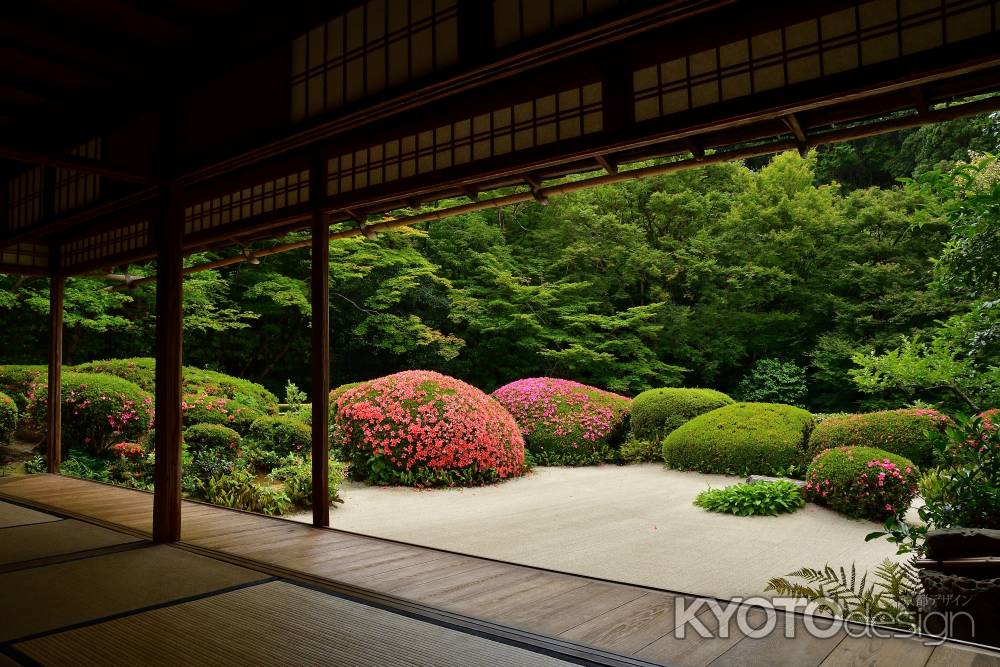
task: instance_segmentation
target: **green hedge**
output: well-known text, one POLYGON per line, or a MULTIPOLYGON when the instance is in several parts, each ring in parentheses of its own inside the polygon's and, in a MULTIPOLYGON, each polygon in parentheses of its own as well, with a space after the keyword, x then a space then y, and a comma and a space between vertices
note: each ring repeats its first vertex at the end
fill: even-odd
POLYGON ((761 403, 735 403, 698 416, 682 425, 663 440, 663 457, 668 467, 711 473, 740 475, 753 474, 790 474, 803 467, 806 461, 805 451, 806 443, 813 426, 812 416, 805 410, 788 405, 761 403))
POLYGON ((839 447, 826 450, 817 455, 807 469, 805 491, 809 499, 855 518, 864 518, 880 521, 908 508, 917 492, 919 471, 910 459, 876 448, 862 447, 839 447))
POLYGON ((644 391, 633 399, 631 410, 631 427, 633 437, 640 440, 660 441, 675 429, 696 416, 733 403, 732 399, 723 393, 709 389, 687 388, 661 388, 644 391))
MULTIPOLYGON (((203 393, 236 401, 240 405, 255 409, 263 414, 273 414, 277 413, 278 399, 274 394, 259 384, 219 372, 186 366, 183 369, 183 390, 185 394, 196 394, 203 393)), ((152 394, 155 388, 155 361, 150 358, 132 358, 90 362, 74 367, 75 371, 109 374, 131 381, 152 394)))
POLYGON ((17 405, 13 399, 4 393, 0 393, 0 444, 7 443, 17 428, 18 418, 18 409, 17 405))
POLYGON ((831 417, 818 424, 810 436, 809 451, 811 458, 827 449, 849 446, 875 447, 907 458, 923 468, 934 465, 934 448, 927 434, 936 430, 942 430, 950 420, 938 411, 923 409, 900 409, 895 410, 831 417))
POLYGON ((273 416, 263 416, 253 422, 247 435, 248 441, 258 448, 282 456, 289 454, 298 454, 303 456, 311 452, 311 428, 300 420, 291 417, 273 416))
POLYGON ((203 423, 190 426, 184 432, 184 441, 191 456, 196 457, 208 456, 214 458, 236 459, 240 452, 241 436, 236 431, 226 426, 215 424, 203 423))
MULTIPOLYGON (((102 452, 113 444, 123 441, 141 442, 153 423, 153 397, 132 382, 109 375, 68 372, 62 374, 62 385, 61 389, 63 440, 68 446, 85 446, 96 452, 102 452)), ((38 387, 30 407, 32 422, 44 432, 47 428, 48 387, 43 384, 38 387)))
POLYGON ((37 387, 47 382, 47 367, 39 365, 2 365, 0 369, 0 391, 14 400, 20 414, 26 414, 37 387))

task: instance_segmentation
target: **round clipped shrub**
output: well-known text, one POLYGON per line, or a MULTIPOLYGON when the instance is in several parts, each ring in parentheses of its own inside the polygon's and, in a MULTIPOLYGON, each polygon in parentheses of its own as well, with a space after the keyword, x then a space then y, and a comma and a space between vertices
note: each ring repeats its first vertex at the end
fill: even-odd
POLYGON ((255 420, 263 416, 260 411, 242 404, 234 400, 203 393, 185 395, 182 400, 183 425, 187 427, 197 424, 216 424, 230 427, 241 434, 246 434, 255 420))
POLYGON ((33 400, 38 386, 46 384, 47 380, 47 366, 3 365, 0 369, 0 391, 14 400, 20 414, 25 414, 30 404, 33 400))
POLYGON ((732 399, 724 393, 709 389, 687 388, 658 388, 639 393, 632 401, 630 418, 632 434, 636 439, 660 442, 663 438, 682 424, 699 415, 733 403, 732 399))
POLYGON ((365 383, 363 382, 352 382, 343 384, 331 390, 329 396, 329 404, 332 412, 336 410, 337 402, 347 391, 365 383))
POLYGON ((241 441, 241 437, 234 429, 218 424, 203 423, 190 426, 184 431, 183 438, 188 451, 194 458, 208 457, 216 459, 235 459, 239 454, 241 441))
POLYGON ((528 450, 537 465, 586 465, 614 459, 616 449, 625 437, 631 400, 626 397, 569 380, 542 377, 517 380, 498 389, 491 395, 513 415, 524 437, 528 450))
MULTIPOLYGON (((218 372, 186 366, 182 369, 184 394, 205 394, 234 400, 241 405, 252 408, 263 414, 273 414, 277 412, 278 399, 274 394, 259 384, 218 372)), ((132 358, 89 362, 75 367, 75 371, 107 374, 117 376, 135 383, 146 391, 153 393, 155 388, 155 360, 148 358, 132 358)))
MULTIPOLYGON (((70 372, 63 374, 61 388, 63 441, 74 446, 83 445, 97 452, 105 451, 112 444, 123 441, 139 441, 147 434, 153 422, 154 413, 152 396, 133 383, 117 377, 106 375, 70 372)), ((39 384, 30 408, 32 421, 44 432, 47 424, 48 386, 39 384)))
POLYGON ((914 464, 908 459, 877 448, 863 447, 838 447, 823 451, 814 458, 807 471, 805 491, 809 499, 855 518, 864 518, 880 521, 909 507, 918 489, 919 472, 914 464))
POLYGON ((704 473, 782 475, 790 474, 805 464, 805 445, 814 423, 809 412, 789 405, 762 403, 735 403, 703 414, 683 424, 667 436, 663 442, 663 458, 669 467, 684 470, 695 470, 704 473))
POLYGON ((931 409, 899 409, 893 410, 850 415, 829 418, 818 424, 810 436, 809 453, 811 458, 824 450, 847 446, 857 446, 878 448, 906 457, 921 467, 931 467, 934 462, 934 447, 927 433, 943 429, 950 421, 946 415, 931 409))
POLYGON ((311 427, 300 420, 291 417, 277 416, 263 416, 253 422, 246 437, 256 448, 282 456, 293 453, 303 455, 309 453, 311 449, 311 427))
POLYGON ((18 421, 18 409, 17 405, 13 399, 4 393, 0 393, 0 444, 8 442, 10 438, 16 430, 18 421))
POLYGON ((415 486, 480 484, 520 475, 524 469, 524 441, 514 419, 500 404, 478 389, 454 378, 430 371, 406 371, 366 382, 345 392, 339 399, 336 420, 342 435, 342 452, 349 463, 352 476, 378 484, 402 484, 415 486))

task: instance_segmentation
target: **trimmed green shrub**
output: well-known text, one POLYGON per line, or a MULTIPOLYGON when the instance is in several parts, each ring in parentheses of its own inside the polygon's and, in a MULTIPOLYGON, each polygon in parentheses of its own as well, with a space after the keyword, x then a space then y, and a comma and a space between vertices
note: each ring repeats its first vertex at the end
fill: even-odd
POLYGON ((928 436, 930 432, 943 431, 950 421, 948 417, 937 411, 928 409, 899 409, 895 410, 849 415, 829 418, 817 425, 810 436, 809 453, 812 457, 827 449, 848 446, 875 447, 906 457, 921 467, 931 467, 934 463, 934 450, 932 441, 928 436))
POLYGON ((573 381, 556 378, 543 377, 522 379, 500 387, 492 395, 516 420, 535 465, 587 465, 616 460, 619 454, 618 449, 628 432, 628 420, 631 400, 620 395, 573 381))
POLYGON ((265 416, 259 418, 252 423, 246 438, 256 447, 282 456, 293 454, 305 455, 311 451, 311 428, 297 419, 291 417, 273 416, 265 416))
POLYGON ((184 395, 182 402, 182 413, 184 426, 189 427, 196 424, 215 424, 227 426, 243 435, 247 434, 253 422, 263 416, 260 411, 242 404, 235 400, 210 395, 206 393, 184 395))
POLYGON ((433 371, 405 371, 366 382, 347 391, 338 402, 336 421, 341 430, 343 443, 340 447, 354 477, 375 484, 400 484, 412 486, 469 485, 489 483, 524 474, 524 441, 514 419, 499 403, 471 385, 433 371))
POLYGON ((669 467, 684 470, 696 470, 700 472, 740 475, 753 474, 774 475, 788 475, 803 467, 806 461, 805 448, 814 421, 806 410, 787 405, 762 403, 736 403, 703 414, 685 423, 668 435, 663 442, 663 458, 669 467))
POLYGON ((0 369, 0 391, 13 399, 20 414, 24 415, 28 413, 28 407, 33 400, 35 392, 38 386, 46 384, 48 371, 46 366, 36 365, 2 365, 0 369))
POLYGON ((4 393, 0 393, 0 444, 7 443, 17 428, 18 420, 18 409, 17 405, 13 399, 4 393))
POLYGON ((689 388, 658 388, 639 393, 632 401, 630 418, 632 435, 637 439, 659 442, 671 432, 684 423, 699 415, 735 402, 730 397, 723 393, 709 389, 689 388))
POLYGON ((739 516, 770 515, 793 512, 804 506, 805 502, 802 491, 795 483, 785 480, 738 484, 719 489, 708 489, 699 493, 694 502, 695 505, 713 512, 734 514, 739 516))
POLYGON ((185 430, 183 435, 188 451, 193 458, 208 457, 216 459, 236 459, 240 454, 241 435, 229 427, 217 424, 202 423, 192 425, 185 430))
MULTIPOLYGON (((63 442, 77 446, 85 446, 96 452, 102 452, 115 443, 123 441, 141 441, 153 423, 153 397, 133 383, 110 375, 68 372, 63 374, 61 391, 63 442)), ((48 387, 44 384, 37 387, 34 399, 29 408, 32 420, 43 433, 47 430, 48 387)))
MULTIPOLYGON (((311 457, 302 457, 290 454, 283 463, 269 474, 269 479, 283 483, 285 492, 293 504, 302 507, 311 507, 313 485, 312 480, 311 457)), ((329 462, 329 500, 331 504, 342 501, 339 497, 339 490, 344 478, 344 465, 331 458, 329 462)))
POLYGON ((918 470, 910 459, 876 448, 862 447, 839 447, 826 450, 817 455, 807 469, 805 490, 808 498, 852 517, 881 521, 907 509, 917 492, 918 470))
MULTIPOLYGON (((233 400, 242 405, 256 410, 263 414, 273 414, 277 412, 278 399, 274 394, 262 386, 253 382, 218 372, 186 366, 182 369, 183 379, 183 390, 185 394, 206 394, 233 400)), ((73 368, 78 372, 89 372, 113 375, 133 382, 148 392, 153 393, 155 388, 155 361, 150 358, 134 358, 97 361, 82 364, 73 368)))

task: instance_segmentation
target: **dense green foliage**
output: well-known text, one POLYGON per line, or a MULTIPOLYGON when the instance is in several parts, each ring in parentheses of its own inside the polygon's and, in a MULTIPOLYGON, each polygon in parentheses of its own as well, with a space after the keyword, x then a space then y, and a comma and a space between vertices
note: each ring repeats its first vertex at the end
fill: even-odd
POLYGON ((919 474, 913 462, 906 458, 876 448, 866 447, 839 447, 822 451, 811 461, 806 474, 806 493, 808 498, 852 517, 882 520, 899 512, 906 512, 916 494, 919 474))
POLYGON ((197 481, 199 492, 208 502, 216 505, 269 515, 282 514, 292 506, 292 501, 283 488, 260 483, 251 472, 238 468, 227 474, 213 476, 204 481, 197 481))
POLYGON ((761 359, 752 368, 748 374, 741 379, 735 390, 735 396, 742 401, 782 403, 801 407, 807 395, 806 369, 792 362, 786 362, 775 359, 761 359))
POLYGON ((662 388, 644 391, 632 400, 630 421, 632 436, 637 439, 659 442, 668 434, 687 421, 701 414, 732 403, 732 399, 723 393, 708 389, 686 388, 662 388))
POLYGON ((0 391, 0 445, 6 444, 17 428, 18 418, 18 409, 17 405, 13 399, 0 391))
MULTIPOLYGON (((292 455, 285 459, 281 465, 273 469, 268 476, 270 480, 283 483, 285 491, 292 503, 301 507, 310 507, 312 503, 312 492, 313 488, 312 479, 311 458, 292 455)), ((332 458, 329 462, 328 475, 329 503, 342 502, 339 496, 339 490, 344 480, 344 466, 332 458)))
POLYGON ((183 436, 186 447, 191 456, 197 458, 224 459, 235 460, 240 453, 241 436, 231 428, 216 424, 202 423, 192 425, 185 430, 183 436))
MULTIPOLYGON (((148 433, 153 421, 153 400, 151 395, 132 382, 114 376, 92 373, 65 372, 62 376, 61 391, 63 442, 88 448, 94 452, 100 452, 120 441, 139 441, 148 433)), ((42 433, 47 429, 47 409, 49 394, 47 385, 43 384, 36 387, 34 396, 29 407, 30 419, 42 433)))
POLYGON ((312 438, 310 427, 303 422, 292 417, 278 416, 265 416, 257 419, 252 423, 247 434, 247 440, 256 447, 276 454, 281 457, 291 454, 304 455, 310 451, 312 438))
POLYGON ((935 464, 931 433, 944 428, 948 421, 947 417, 933 410, 921 409, 900 409, 896 410, 849 415, 827 419, 818 424, 811 434, 809 442, 809 454, 811 458, 823 450, 847 446, 859 446, 877 448, 908 458, 919 466, 925 468, 935 464))
POLYGON ((663 442, 663 457, 668 466, 676 469, 735 475, 757 474, 770 475, 800 474, 804 463, 806 442, 813 427, 813 419, 807 411, 788 405, 757 403, 736 403, 703 414, 682 425, 667 436, 663 442))
POLYGON ((739 516, 770 515, 793 512, 805 505, 802 491, 794 482, 783 480, 738 484, 719 489, 708 489, 699 493, 693 504, 713 512, 734 514, 739 516))
POLYGON ((2 365, 0 369, 0 390, 14 400, 19 412, 25 414, 33 398, 36 387, 47 382, 47 368, 43 366, 2 365))

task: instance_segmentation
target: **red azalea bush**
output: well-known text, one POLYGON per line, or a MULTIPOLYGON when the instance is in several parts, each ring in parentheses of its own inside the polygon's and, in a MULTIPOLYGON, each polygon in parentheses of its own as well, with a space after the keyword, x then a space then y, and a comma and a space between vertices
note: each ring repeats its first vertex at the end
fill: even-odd
POLYGON ((816 456, 807 470, 805 491, 809 499, 856 518, 865 518, 881 521, 897 513, 906 511, 917 492, 918 470, 910 460, 879 449, 866 447, 839 447, 826 450, 816 456))
POLYGON ((231 399, 211 395, 205 392, 195 394, 186 394, 182 400, 182 409, 183 423, 185 427, 197 424, 214 424, 226 426, 245 436, 254 421, 263 416, 261 412, 231 399))
POLYGON ((586 465, 614 459, 616 449, 625 435, 631 401, 626 397, 573 381, 555 378, 543 377, 518 380, 499 388, 492 394, 514 417, 524 436, 529 452, 536 463, 544 465, 586 465))
MULTIPOLYGON (((113 376, 82 373, 63 373, 61 386, 63 442, 73 446, 85 446, 96 452, 102 452, 116 442, 141 440, 148 432, 154 421, 153 397, 133 383, 113 376)), ((47 425, 48 386, 40 385, 36 389, 30 408, 31 419, 43 431, 47 425)))
POLYGON ((934 450, 930 432, 942 432, 951 422, 948 416, 935 410, 908 408, 833 417, 823 420, 812 432, 809 442, 809 454, 814 456, 827 449, 846 446, 858 446, 879 448, 905 457, 921 466, 928 467, 934 465, 934 450))
POLYGON ((343 454, 349 462, 352 476, 376 484, 400 484, 416 486, 482 484, 522 474, 524 467, 524 441, 516 423, 500 404, 475 387, 448 376, 428 371, 405 371, 366 382, 343 393, 337 400, 335 420, 343 435, 343 454))
POLYGON ((145 455, 145 450, 142 444, 131 442, 118 442, 110 448, 112 453, 116 456, 128 459, 142 459, 145 455))

